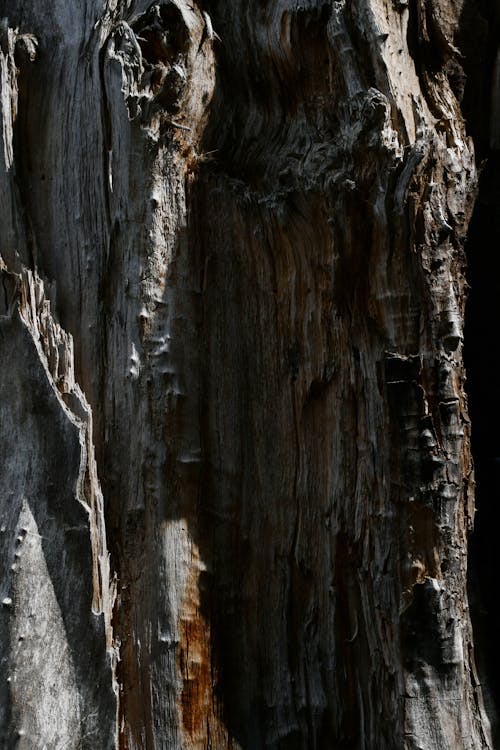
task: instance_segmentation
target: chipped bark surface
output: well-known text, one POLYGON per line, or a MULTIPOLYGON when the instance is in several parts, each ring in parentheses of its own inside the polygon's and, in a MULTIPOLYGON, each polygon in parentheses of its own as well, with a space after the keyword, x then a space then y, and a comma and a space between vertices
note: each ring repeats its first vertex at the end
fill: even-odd
POLYGON ((465 289, 464 244, 476 190, 476 159, 461 107, 465 77, 460 34, 466 0, 327 0, 239 2, 121 2, 0 0, 2 313, 1 432, 1 740, 6 747, 235 748, 299 749, 331 748, 489 748, 493 741, 476 670, 466 593, 467 535, 474 524, 474 487, 462 356, 465 289))

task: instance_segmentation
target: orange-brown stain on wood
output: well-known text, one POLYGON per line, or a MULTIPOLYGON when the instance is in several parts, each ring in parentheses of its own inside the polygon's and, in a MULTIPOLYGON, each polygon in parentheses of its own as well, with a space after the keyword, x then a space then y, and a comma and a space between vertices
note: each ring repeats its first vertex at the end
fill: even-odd
POLYGON ((198 613, 193 620, 183 622, 183 644, 180 650, 179 661, 179 668, 182 679, 181 704, 183 728, 193 743, 201 740, 201 734, 205 735, 208 715, 210 715, 212 686, 210 664, 210 649, 207 636, 207 629, 203 619, 198 613))
POLYGON ((195 544, 192 542, 191 561, 185 587, 178 628, 181 640, 178 653, 178 672, 182 682, 179 707, 180 721, 184 736, 183 747, 193 750, 204 750, 208 747, 231 746, 227 731, 221 719, 215 694, 216 684, 216 671, 212 663, 210 627, 201 610, 199 582, 200 574, 205 568, 195 544))

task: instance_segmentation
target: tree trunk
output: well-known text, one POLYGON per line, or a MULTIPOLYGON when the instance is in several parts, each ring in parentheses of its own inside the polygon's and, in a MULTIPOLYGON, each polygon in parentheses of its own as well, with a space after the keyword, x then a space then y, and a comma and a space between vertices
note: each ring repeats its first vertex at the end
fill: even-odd
POLYGON ((491 137, 498 140, 498 105, 490 107, 487 85, 490 56, 478 60, 478 45, 492 43, 495 17, 476 0, 264 0, 258 1, 98 0, 0 0, 1 125, 0 172, 1 309, 0 538, 0 745, 7 748, 76 748, 257 750, 493 748, 494 708, 485 709, 475 659, 466 590, 467 538, 474 519, 474 489, 462 352, 466 281, 464 245, 476 191, 475 124, 492 113, 491 137), (464 116, 473 101, 477 105, 467 133, 464 116))

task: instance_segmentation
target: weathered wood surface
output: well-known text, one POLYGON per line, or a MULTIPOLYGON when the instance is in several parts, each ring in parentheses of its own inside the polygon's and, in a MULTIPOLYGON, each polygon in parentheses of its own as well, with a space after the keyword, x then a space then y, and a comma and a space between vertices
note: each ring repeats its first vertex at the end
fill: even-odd
POLYGON ((0 1, 2 164, 0 171, 2 284, 1 457, 1 740, 6 747, 237 748, 485 749, 493 745, 475 667, 466 593, 466 539, 474 521, 473 481, 462 355, 465 287, 463 246, 476 190, 476 162, 460 106, 463 61, 457 46, 464 3, 459 0, 399 0, 215 2, 0 1))

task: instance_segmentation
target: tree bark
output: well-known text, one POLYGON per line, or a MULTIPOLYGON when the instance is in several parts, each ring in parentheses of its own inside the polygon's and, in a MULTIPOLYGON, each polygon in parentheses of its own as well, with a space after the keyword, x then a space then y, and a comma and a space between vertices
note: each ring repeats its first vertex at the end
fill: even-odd
MULTIPOLYGON (((7 748, 155 748, 309 750, 328 748, 432 749, 493 747, 494 710, 486 712, 476 668, 466 589, 467 539, 474 520, 474 486, 462 351, 466 285, 464 244, 476 194, 477 161, 461 103, 468 65, 463 18, 480 9, 479 0, 317 0, 268 2, 83 0, 77 2, 1 0, 1 316, 0 649, 0 743, 7 748)), ((491 135, 498 129, 493 105, 491 135)))

